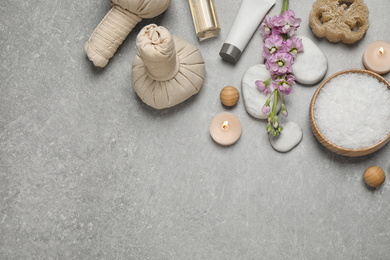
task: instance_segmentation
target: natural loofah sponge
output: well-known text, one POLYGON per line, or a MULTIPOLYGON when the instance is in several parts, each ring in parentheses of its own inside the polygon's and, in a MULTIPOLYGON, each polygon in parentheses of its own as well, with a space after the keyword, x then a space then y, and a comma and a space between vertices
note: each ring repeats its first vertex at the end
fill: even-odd
POLYGON ((133 87, 138 96, 147 104, 157 109, 168 108, 184 101, 193 95, 198 93, 204 81, 205 73, 205 66, 203 58, 198 48, 187 41, 171 35, 168 30, 163 27, 152 24, 143 28, 137 37, 137 44, 138 52, 133 62, 132 69, 132 81, 133 87))
POLYGON ((309 20, 309 24, 314 34, 319 37, 325 37, 332 42, 338 42, 340 41, 351 44, 361 39, 364 35, 369 27, 369 23, 368 19, 369 11, 363 0, 317 0, 313 5, 309 20))
POLYGON ((87 42, 84 47, 84 49, 89 59, 93 62, 95 66, 101 67, 105 67, 110 59, 115 53, 117 49, 132 30, 138 22, 139 22, 144 18, 152 18, 160 14, 166 10, 170 4, 171 0, 112 0, 111 2, 112 8, 96 28, 87 42))

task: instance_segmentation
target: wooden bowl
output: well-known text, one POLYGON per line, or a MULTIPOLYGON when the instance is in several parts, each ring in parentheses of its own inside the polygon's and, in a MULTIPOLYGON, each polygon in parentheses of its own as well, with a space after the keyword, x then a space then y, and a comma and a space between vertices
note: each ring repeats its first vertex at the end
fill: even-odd
POLYGON ((311 101, 309 113, 309 117, 311 128, 315 136, 320 143, 324 146, 331 151, 344 156, 355 157, 367 155, 372 153, 378 150, 384 146, 390 139, 390 132, 387 137, 378 143, 370 147, 359 149, 349 149, 338 146, 332 143, 324 137, 317 126, 314 115, 314 105, 316 101, 318 95, 323 87, 332 79, 342 74, 349 73, 354 73, 367 74, 378 79, 381 82, 385 83, 390 91, 390 83, 385 79, 379 75, 373 72, 367 70, 357 69, 350 69, 352 70, 347 70, 339 72, 326 79, 318 88, 314 94, 311 101))

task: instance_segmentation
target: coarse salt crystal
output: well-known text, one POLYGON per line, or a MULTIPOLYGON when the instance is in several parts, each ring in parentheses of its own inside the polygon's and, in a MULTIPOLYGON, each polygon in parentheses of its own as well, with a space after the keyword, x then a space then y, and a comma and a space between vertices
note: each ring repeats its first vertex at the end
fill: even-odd
POLYGON ((338 146, 349 149, 358 149, 367 148, 373 146, 384 139, 390 132, 390 92, 386 84, 367 74, 357 73, 345 73, 332 78, 321 90, 318 95, 314 105, 314 115, 317 127, 327 140, 338 146))

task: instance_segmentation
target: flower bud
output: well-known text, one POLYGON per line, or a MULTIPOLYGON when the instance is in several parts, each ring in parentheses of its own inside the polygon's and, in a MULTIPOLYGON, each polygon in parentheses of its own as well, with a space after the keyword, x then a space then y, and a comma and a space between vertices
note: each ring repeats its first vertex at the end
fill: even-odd
POLYGON ((258 80, 256 81, 255 82, 255 83, 257 87, 260 91, 264 92, 264 91, 266 87, 266 86, 263 81, 258 80))
POLYGON ((271 109, 270 106, 268 106, 264 105, 262 108, 262 113, 266 114, 270 112, 271 109))
POLYGON ((284 104, 283 102, 282 107, 281 113, 286 117, 288 116, 288 112, 285 105, 284 104))
POLYGON ((269 122, 266 127, 267 133, 271 132, 272 128, 271 124, 269 122))
POLYGON ((288 117, 288 111, 287 110, 283 110, 281 111, 284 116, 287 117, 288 117))

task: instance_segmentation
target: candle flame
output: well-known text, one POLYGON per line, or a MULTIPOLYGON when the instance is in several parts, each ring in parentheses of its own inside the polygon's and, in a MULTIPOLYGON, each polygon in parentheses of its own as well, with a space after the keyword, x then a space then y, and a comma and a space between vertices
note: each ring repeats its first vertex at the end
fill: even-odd
POLYGON ((379 50, 379 55, 381 55, 385 53, 385 51, 383 47, 380 47, 379 50))
POLYGON ((228 121, 224 121, 222 125, 222 127, 224 130, 228 130, 229 128, 229 122, 228 121))

